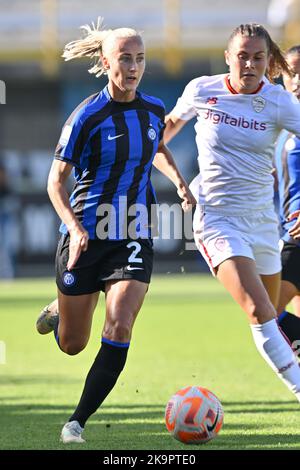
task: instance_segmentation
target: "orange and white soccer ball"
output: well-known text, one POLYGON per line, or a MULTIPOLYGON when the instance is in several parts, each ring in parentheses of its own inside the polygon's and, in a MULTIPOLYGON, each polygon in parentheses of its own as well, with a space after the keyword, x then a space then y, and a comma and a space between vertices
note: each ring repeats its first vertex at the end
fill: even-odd
POLYGON ((199 444, 207 442, 215 437, 223 426, 223 418, 224 412, 221 404, 217 397, 211 392, 205 388, 198 386, 189 386, 181 389, 172 396, 167 404, 165 412, 165 417, 166 427, 173 437, 186 444, 199 444))

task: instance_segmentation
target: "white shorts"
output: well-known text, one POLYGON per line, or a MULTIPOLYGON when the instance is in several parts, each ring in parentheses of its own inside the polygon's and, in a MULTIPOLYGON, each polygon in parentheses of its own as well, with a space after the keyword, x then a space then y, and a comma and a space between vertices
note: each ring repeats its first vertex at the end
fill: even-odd
POLYGON ((212 212, 205 212, 202 206, 197 206, 194 216, 193 225, 195 242, 198 249, 206 261, 211 270, 214 275, 216 274, 216 267, 225 260, 235 256, 242 256, 247 257, 255 261, 258 273, 262 275, 269 275, 277 273, 281 271, 281 259, 278 245, 279 239, 278 219, 274 209, 269 208, 260 212, 250 212, 248 216, 242 215, 228 215, 212 212))

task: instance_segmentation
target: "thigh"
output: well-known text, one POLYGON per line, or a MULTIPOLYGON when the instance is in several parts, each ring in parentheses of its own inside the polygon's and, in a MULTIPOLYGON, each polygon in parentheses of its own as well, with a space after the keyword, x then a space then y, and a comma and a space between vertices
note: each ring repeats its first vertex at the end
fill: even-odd
POLYGON ((116 340, 114 336, 116 329, 121 329, 127 337, 125 341, 129 341, 131 337, 131 332, 138 313, 143 303, 148 288, 148 284, 137 280, 123 280, 106 282, 106 289, 105 293, 106 297, 106 318, 103 333, 107 339, 116 340))
MULTIPOLYGON (((254 260, 254 256, 250 244, 247 240, 247 234, 241 231, 241 219, 244 220, 245 218, 236 216, 232 217, 208 212, 206 214, 197 208, 195 212, 193 224, 194 232, 195 244, 207 263, 213 275, 216 275, 218 266, 226 260, 235 257, 246 257, 254 260)), ((245 227, 242 228, 245 232, 245 227)))
POLYGON ((276 312, 270 301, 269 297, 261 279, 257 273, 255 262, 249 258, 243 257, 234 257, 225 261, 218 266, 217 277, 234 299, 243 309, 246 312, 251 323, 263 323, 276 317, 276 312))
POLYGON ((97 304, 99 296, 98 291, 97 293, 74 296, 65 295, 58 290, 59 327, 58 333, 59 333, 60 342, 62 342, 81 344, 85 346, 89 339, 92 322, 93 313, 97 304))
POLYGON ((275 309, 277 309, 279 302, 280 292, 281 276, 281 272, 278 272, 278 273, 270 275, 262 275, 260 276, 264 286, 275 309))

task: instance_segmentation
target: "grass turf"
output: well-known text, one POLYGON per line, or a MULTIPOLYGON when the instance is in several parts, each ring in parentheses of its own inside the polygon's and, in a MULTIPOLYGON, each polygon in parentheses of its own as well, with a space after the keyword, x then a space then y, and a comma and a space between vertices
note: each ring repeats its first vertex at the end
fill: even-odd
POLYGON ((31 280, 0 283, 0 340, 6 345, 6 364, 0 364, 0 449, 43 449, 168 450, 195 450, 194 446, 186 446, 175 440, 166 431, 164 423, 164 408, 170 396, 182 386, 195 384, 209 388, 217 395, 223 404, 225 416, 223 429, 216 439, 200 447, 201 450, 226 449, 300 449, 299 404, 257 353, 245 316, 216 280, 209 276, 177 276, 154 277, 146 300, 137 320, 126 367, 117 384, 101 408, 87 423, 84 435, 87 442, 81 446, 74 444, 65 446, 59 442, 59 432, 78 402, 86 374, 99 348, 104 312, 104 297, 100 299, 94 318, 91 338, 87 348, 77 356, 67 356, 58 349, 52 334, 43 337, 36 333, 34 324, 40 309, 55 296, 56 288, 52 280, 31 280))

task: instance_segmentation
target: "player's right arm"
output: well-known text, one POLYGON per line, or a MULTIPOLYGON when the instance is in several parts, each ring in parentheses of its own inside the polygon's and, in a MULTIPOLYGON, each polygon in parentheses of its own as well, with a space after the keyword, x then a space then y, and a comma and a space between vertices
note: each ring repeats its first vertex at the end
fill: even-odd
POLYGON ((166 145, 183 127, 188 121, 197 115, 197 111, 195 105, 195 97, 198 92, 197 88, 198 78, 188 83, 182 95, 178 100, 173 110, 166 116, 165 121, 166 126, 164 132, 164 141, 166 145))
POLYGON ((74 267, 80 255, 81 251, 86 251, 88 244, 88 234, 76 217, 69 202, 69 196, 66 187, 66 182, 72 170, 73 165, 56 159, 53 162, 49 173, 47 190, 51 201, 59 217, 65 224, 70 235, 69 256, 67 267, 69 271, 74 267))
POLYGON ((171 113, 166 116, 165 121, 166 126, 164 132, 164 141, 166 145, 183 127, 187 122, 188 121, 180 119, 171 112, 171 113))

